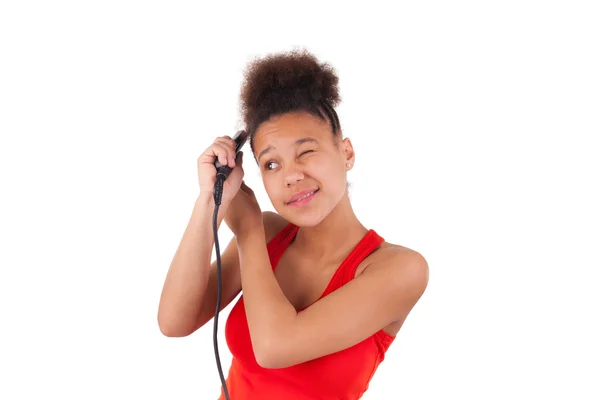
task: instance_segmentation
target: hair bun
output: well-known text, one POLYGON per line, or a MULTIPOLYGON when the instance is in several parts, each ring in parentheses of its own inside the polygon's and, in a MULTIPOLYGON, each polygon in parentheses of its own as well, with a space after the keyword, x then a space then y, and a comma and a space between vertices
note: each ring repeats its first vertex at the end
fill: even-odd
POLYGON ((253 59, 246 68, 240 97, 242 117, 248 129, 253 130, 261 123, 272 115, 298 110, 312 111, 322 106, 322 100, 332 107, 339 105, 340 99, 338 85, 338 77, 333 67, 326 63, 322 63, 312 54, 302 49, 282 53, 270 54, 264 57, 253 59))

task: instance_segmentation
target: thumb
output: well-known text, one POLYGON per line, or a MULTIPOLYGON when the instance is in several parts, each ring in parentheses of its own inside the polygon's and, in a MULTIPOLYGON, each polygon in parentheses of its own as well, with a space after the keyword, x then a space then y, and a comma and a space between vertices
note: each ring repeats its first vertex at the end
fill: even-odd
POLYGON ((233 175, 237 176, 241 173, 242 178, 244 174, 242 162, 243 162, 243 155, 241 151, 236 155, 235 164, 236 164, 232 171, 231 171, 230 175, 233 175))

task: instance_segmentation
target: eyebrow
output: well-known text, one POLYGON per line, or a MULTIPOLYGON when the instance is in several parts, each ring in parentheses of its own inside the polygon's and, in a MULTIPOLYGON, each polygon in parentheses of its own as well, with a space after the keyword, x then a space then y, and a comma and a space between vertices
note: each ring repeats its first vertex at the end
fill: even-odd
MULTIPOLYGON (((302 138, 295 141, 295 146, 297 147, 304 143, 310 142, 314 143, 318 143, 317 139, 311 138, 302 138)), ((268 146, 260 152, 256 160, 260 160, 261 157, 275 148, 274 146, 268 146)))

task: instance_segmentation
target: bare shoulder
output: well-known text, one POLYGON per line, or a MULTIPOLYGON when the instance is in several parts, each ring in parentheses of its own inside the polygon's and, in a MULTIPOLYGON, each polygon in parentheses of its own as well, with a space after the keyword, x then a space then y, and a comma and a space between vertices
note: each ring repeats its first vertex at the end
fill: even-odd
POLYGON ((265 236, 268 243, 279 231, 281 231, 289 222, 279 215, 278 213, 270 211, 262 211, 263 218, 263 222, 265 231, 265 236))
POLYGON ((382 330, 393 336, 398 333, 409 313, 424 293, 428 285, 429 277, 429 266, 424 256, 419 252, 406 247, 390 243, 384 241, 380 247, 366 258, 360 272, 362 276, 369 277, 370 281, 382 291, 388 290, 395 294, 395 299, 386 306, 397 311, 397 318, 382 330))
POLYGON ((419 259, 426 264, 425 257, 421 253, 416 250, 407 247, 392 243, 388 242, 383 242, 376 251, 375 251, 369 256, 370 262, 377 261, 377 262, 389 260, 390 261, 396 260, 399 258, 407 258, 419 259))
POLYGON ((413 249, 399 245, 387 242, 383 242, 378 249, 365 258, 363 267, 360 272, 364 273, 368 271, 381 270, 385 270, 390 278, 397 277, 402 280, 411 279, 414 284, 424 290, 428 284, 429 276, 429 266, 427 261, 421 253, 413 249))

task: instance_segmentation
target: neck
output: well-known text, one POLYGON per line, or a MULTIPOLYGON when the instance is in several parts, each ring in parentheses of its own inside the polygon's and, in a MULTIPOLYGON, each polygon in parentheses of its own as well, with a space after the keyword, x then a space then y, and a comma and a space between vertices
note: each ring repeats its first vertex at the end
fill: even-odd
POLYGON ((349 242, 353 246, 367 233, 368 229, 361 224, 354 212, 350 203, 347 190, 344 197, 326 218, 317 225, 312 227, 300 227, 294 241, 297 247, 303 249, 310 249, 310 254, 320 260, 323 257, 330 258, 339 255, 345 256, 348 251, 349 242))

